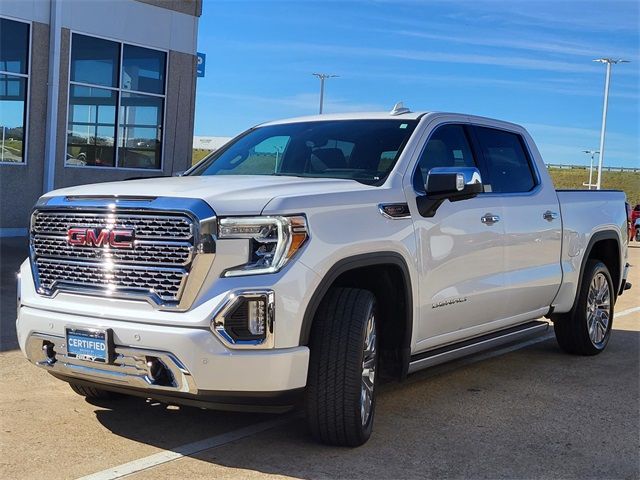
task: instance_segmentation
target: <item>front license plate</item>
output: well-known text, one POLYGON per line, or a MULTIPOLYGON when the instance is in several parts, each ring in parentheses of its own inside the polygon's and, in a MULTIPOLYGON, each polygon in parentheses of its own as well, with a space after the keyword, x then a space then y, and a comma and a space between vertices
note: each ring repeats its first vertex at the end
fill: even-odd
POLYGON ((111 339, 109 330, 80 329, 72 328, 66 328, 66 336, 67 356, 93 362, 110 363, 111 339))

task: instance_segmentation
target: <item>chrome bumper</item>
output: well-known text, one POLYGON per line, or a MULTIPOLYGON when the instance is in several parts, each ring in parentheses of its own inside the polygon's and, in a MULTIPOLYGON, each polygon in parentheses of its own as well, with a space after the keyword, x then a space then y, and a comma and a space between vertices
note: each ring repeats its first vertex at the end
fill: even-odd
POLYGON ((104 364, 85 361, 67 356, 65 337, 34 333, 27 339, 25 350, 27 357, 32 363, 53 373, 84 380, 117 386, 122 386, 146 389, 153 391, 169 391, 196 394, 197 390, 193 377, 181 362, 172 353, 118 346, 114 348, 114 364, 104 364), (169 374, 162 383, 158 383, 152 372, 151 366, 152 362, 158 362, 169 374))

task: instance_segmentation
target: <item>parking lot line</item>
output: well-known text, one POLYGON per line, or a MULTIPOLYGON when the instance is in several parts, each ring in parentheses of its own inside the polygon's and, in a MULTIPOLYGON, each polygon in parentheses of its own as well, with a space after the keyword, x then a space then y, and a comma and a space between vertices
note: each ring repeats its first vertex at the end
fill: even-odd
POLYGON ((77 480, 114 480, 187 456, 232 442, 288 423, 299 417, 300 413, 293 413, 270 420, 262 422, 201 440, 183 445, 145 457, 114 467, 82 477, 77 480))
POLYGON ((618 312, 614 313, 614 318, 618 318, 624 316, 640 311, 640 307, 634 307, 625 310, 621 312, 618 312))

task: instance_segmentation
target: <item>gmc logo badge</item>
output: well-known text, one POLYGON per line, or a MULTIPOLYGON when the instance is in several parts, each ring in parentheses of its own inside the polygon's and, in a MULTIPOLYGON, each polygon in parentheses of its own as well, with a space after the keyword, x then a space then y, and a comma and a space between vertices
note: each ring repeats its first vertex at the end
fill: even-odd
POLYGON ((117 229, 111 230, 105 228, 101 229, 85 228, 70 228, 67 232, 67 240, 69 245, 76 246, 110 247, 115 248, 133 248, 134 242, 134 230, 117 229))

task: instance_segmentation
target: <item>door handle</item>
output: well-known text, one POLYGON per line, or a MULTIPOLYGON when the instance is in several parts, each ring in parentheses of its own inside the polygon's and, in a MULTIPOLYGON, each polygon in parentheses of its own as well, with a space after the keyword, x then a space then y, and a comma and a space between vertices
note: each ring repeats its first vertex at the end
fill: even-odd
POLYGON ((497 215, 495 215, 488 213, 481 217, 481 222, 486 225, 490 226, 500 221, 500 217, 497 215))
POLYGON ((549 210, 547 210, 547 211, 543 213, 543 218, 548 221, 550 222, 558 218, 558 214, 557 212, 553 212, 549 210))

